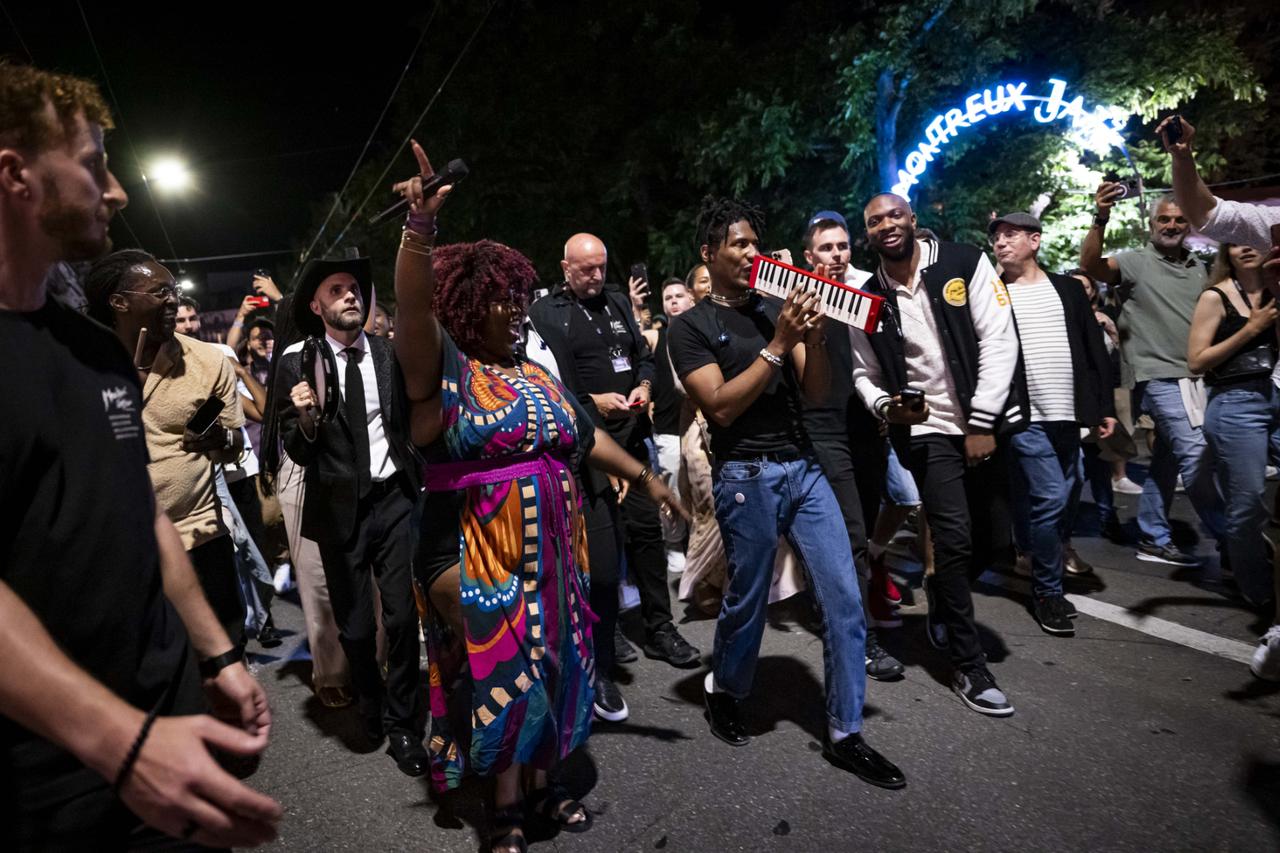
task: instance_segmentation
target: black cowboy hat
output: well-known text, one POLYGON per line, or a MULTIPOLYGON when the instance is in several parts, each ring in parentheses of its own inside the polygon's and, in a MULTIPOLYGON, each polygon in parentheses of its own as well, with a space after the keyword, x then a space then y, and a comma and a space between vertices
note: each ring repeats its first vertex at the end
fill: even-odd
POLYGON ((292 307, 294 321, 299 331, 306 335, 324 336, 325 330, 321 318, 309 308, 319 284, 328 277, 338 273, 348 273, 354 277, 359 287, 366 319, 372 298, 372 273, 369 257, 329 260, 315 259, 309 260, 301 272, 298 285, 293 294, 292 307))

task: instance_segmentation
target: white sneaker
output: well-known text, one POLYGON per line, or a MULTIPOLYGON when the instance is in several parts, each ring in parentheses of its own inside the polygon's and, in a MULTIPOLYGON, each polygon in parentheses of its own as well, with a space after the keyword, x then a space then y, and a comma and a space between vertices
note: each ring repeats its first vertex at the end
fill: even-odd
POLYGON ((1260 640, 1260 644, 1254 652, 1250 667, 1254 675, 1261 679, 1272 681, 1280 681, 1280 623, 1270 627, 1260 640))
POLYGON ((294 588, 296 585, 292 578, 292 564, 286 561, 279 564, 273 576, 273 585, 278 595, 282 594, 294 588))
POLYGON ((1131 495, 1140 495, 1144 489, 1126 476, 1117 479, 1113 478, 1112 483, 1113 491, 1120 494, 1131 495))
POLYGON ((1265 469, 1265 476, 1267 480, 1275 480, 1280 478, 1280 468, 1273 465, 1267 465, 1265 469))
POLYGON ((1178 493, 1185 493, 1185 488, 1184 483, 1181 475, 1178 475, 1175 486, 1175 491, 1178 493))

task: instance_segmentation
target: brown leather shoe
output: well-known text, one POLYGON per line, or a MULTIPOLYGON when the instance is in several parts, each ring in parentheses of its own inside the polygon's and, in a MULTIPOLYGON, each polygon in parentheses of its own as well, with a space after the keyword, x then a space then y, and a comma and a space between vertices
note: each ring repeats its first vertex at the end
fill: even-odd
POLYGON ((354 702, 353 697, 348 688, 341 686, 320 687, 315 693, 324 707, 336 709, 350 706, 354 702))

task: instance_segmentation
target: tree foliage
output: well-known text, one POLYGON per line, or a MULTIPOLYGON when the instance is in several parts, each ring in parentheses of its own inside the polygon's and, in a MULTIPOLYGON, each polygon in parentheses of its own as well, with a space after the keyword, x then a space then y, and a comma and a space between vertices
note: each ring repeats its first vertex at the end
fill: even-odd
MULTIPOLYGON (((1035 89, 1056 75, 1089 102, 1120 105, 1134 114, 1123 135, 1148 187, 1168 186, 1168 164, 1150 134, 1158 118, 1178 109, 1197 124, 1199 160, 1210 176, 1258 174, 1280 155, 1263 122, 1275 37, 1263 26, 1267 13, 1242 0, 1179 5, 1101 0, 866 0, 743 7, 739 4, 654 0, 646 5, 527 1, 499 6, 417 135, 437 162, 466 158, 473 174, 444 209, 442 239, 499 239, 527 253, 547 281, 556 279, 562 242, 575 231, 592 231, 607 240, 614 279, 621 280, 631 261, 646 259, 654 278, 683 274, 696 260, 692 221, 704 193, 744 195, 766 209, 769 245, 797 248, 805 219, 814 209, 836 207, 851 213, 898 168, 886 162, 904 153, 939 107, 1003 80, 1028 80, 1035 89)), ((921 221, 948 239, 985 242, 985 224, 995 211, 1036 208, 1046 223, 1046 258, 1055 268, 1072 264, 1087 220, 1092 190, 1107 170, 1130 171, 1123 155, 1081 156, 1056 125, 1046 126, 1004 115, 951 141, 913 196, 921 221)), ((436 87, 483 10, 456 0, 442 0, 441 23, 427 37, 429 59, 408 81, 387 139, 399 141, 436 87)), ((388 281, 398 228, 366 231, 358 222, 345 239, 374 253, 381 280, 388 281)), ((1135 202, 1118 209, 1109 237, 1115 246, 1138 243, 1145 231, 1135 202)), ((392 155, 384 147, 362 171, 348 197, 360 199, 392 155)), ((412 158, 402 151, 387 183, 411 173, 412 158)), ((370 207, 376 210, 393 199, 382 186, 370 207)))

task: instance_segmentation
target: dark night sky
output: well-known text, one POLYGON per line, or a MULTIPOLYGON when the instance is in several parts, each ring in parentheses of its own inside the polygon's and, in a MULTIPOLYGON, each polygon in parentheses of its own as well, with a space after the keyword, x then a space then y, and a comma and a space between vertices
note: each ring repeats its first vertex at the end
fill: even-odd
MULTIPOLYGON (((163 256, 170 255, 119 119, 144 164, 159 152, 182 153, 197 176, 199 190, 181 198, 156 198, 177 254, 184 257, 287 248, 308 232, 313 206, 342 185, 416 41, 431 4, 361 5, 358 14, 319 4, 238 3, 108 4, 82 0, 118 102, 117 129, 107 139, 112 166, 131 196, 124 217, 144 248, 163 256)), ((0 17, 0 52, 20 60, 30 56, 39 67, 85 75, 106 86, 75 0, 52 0, 42 3, 1 0, 9 20, 0 17)), ((434 25, 422 50, 457 50, 434 25)), ((116 223, 117 246, 136 242, 122 224, 116 223)), ((385 164, 386 146, 372 155, 385 164)), ((464 66, 450 85, 463 83, 464 66)))

